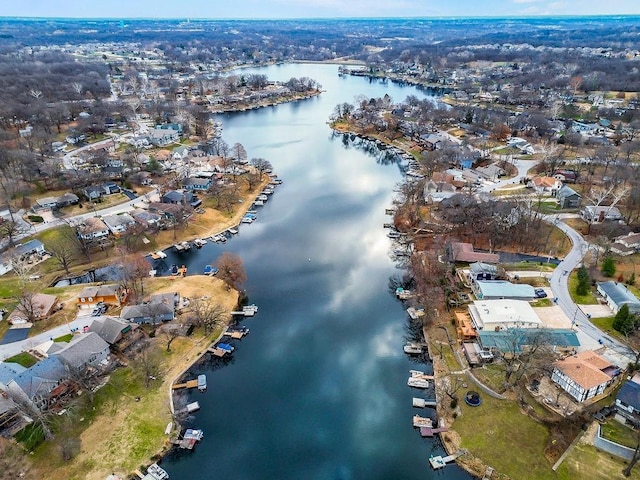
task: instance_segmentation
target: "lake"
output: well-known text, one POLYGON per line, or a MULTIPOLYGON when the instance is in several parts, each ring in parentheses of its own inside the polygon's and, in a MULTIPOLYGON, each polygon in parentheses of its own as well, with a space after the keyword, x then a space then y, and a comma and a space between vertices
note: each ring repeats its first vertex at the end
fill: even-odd
POLYGON ((441 472, 432 472, 427 457, 443 452, 437 440, 422 439, 412 425, 413 414, 434 414, 412 408, 412 396, 431 396, 406 386, 410 368, 429 370, 431 365, 417 364, 403 353, 408 323, 404 308, 389 291, 389 277, 403 273, 388 255, 394 248, 382 224, 391 220, 384 210, 392 205, 395 186, 403 180, 399 166, 342 140, 342 136, 333 136, 326 122, 337 103, 352 102, 358 94, 379 97, 387 93, 397 102, 411 94, 422 97, 427 94, 416 89, 354 77, 338 77, 336 65, 293 64, 241 71, 263 73, 275 81, 305 76, 318 80, 325 91, 320 96, 294 103, 216 117, 223 122, 223 138, 231 145, 242 142, 249 156, 268 159, 283 182, 264 206, 258 208, 258 221, 240 227, 240 232, 225 244, 211 244, 187 254, 169 253, 166 263, 185 263, 191 273, 199 273, 225 250, 239 254, 244 261, 248 277, 245 287, 251 303, 259 305, 258 315, 243 322, 252 331, 244 340, 236 341, 232 361, 207 361, 193 368, 192 374, 208 374, 208 392, 190 392, 186 398, 198 401, 203 408, 190 419, 187 426, 204 429, 205 437, 192 451, 175 451, 161 462, 173 480, 222 477, 232 479, 368 479, 425 479, 445 476, 452 480, 472 478, 453 464, 441 472))

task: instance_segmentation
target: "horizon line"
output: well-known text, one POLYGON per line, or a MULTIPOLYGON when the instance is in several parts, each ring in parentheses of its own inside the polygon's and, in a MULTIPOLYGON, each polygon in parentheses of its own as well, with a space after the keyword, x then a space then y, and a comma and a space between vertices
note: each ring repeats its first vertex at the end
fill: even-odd
POLYGON ((52 16, 0 16, 0 20, 120 20, 157 20, 165 20, 169 21, 176 20, 203 21, 235 21, 239 20, 264 21, 320 20, 442 20, 465 19, 528 19, 551 18, 582 18, 607 17, 611 18, 632 17, 640 17, 640 13, 609 14, 538 14, 516 15, 473 15, 469 16, 455 15, 425 16, 403 16, 393 17, 389 16, 357 17, 352 16, 328 17, 222 17, 218 18, 214 17, 134 17, 64 16, 60 17, 52 16))

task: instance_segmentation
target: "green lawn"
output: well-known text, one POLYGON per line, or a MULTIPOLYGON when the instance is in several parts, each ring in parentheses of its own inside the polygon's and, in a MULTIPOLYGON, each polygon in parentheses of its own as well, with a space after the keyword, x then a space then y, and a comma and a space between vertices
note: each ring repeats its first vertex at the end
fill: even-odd
POLYGON ((69 343, 73 337, 73 334, 69 333, 69 334, 64 335, 53 339, 54 342, 62 342, 69 343))
POLYGON ((474 455, 500 472, 514 479, 523 480, 531 479, 540 480, 564 478, 555 474, 544 455, 549 433, 546 427, 520 412, 518 404, 512 401, 498 400, 481 393, 483 404, 478 407, 471 407, 460 401, 462 415, 455 420, 452 428, 462 436, 462 447, 466 448, 474 455))
POLYGON ((579 295, 576 293, 576 289, 578 282, 577 276, 577 272, 571 272, 568 279, 568 287, 571 297, 576 304, 581 305, 594 305, 599 303, 596 298, 593 294, 591 290, 587 295, 579 295))
POLYGON ((611 317, 592 318, 591 322, 601 330, 611 336, 623 342, 627 342, 627 338, 624 335, 617 331, 613 329, 613 323, 615 319, 615 316, 609 316, 611 317))
POLYGON ((504 392, 504 385, 505 373, 504 368, 500 365, 494 363, 492 364, 487 364, 479 368, 475 368, 472 373, 480 381, 498 393, 504 392))
POLYGON ((601 436, 609 440, 626 446, 630 448, 635 448, 637 444, 638 438, 637 433, 630 428, 615 420, 611 420, 601 426, 601 436))
POLYGON ((26 368, 28 368, 32 366, 38 362, 37 358, 26 352, 22 352, 18 354, 5 360, 5 362, 10 363, 16 363, 21 365, 26 368))
POLYGON ((632 470, 630 477, 623 477, 622 472, 626 465, 624 460, 601 451, 591 445, 578 443, 572 450, 558 469, 556 478, 570 480, 578 479, 583 480, 613 480, 629 478, 637 480, 640 479, 640 468, 636 467, 632 470))

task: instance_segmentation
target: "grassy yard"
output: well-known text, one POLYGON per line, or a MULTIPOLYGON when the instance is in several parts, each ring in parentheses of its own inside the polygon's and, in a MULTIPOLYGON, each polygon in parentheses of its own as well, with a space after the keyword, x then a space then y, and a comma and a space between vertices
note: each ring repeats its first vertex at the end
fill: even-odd
POLYGON ((640 468, 637 467, 632 470, 630 477, 623 477, 622 472, 626 465, 625 461, 619 458, 603 452, 591 445, 583 443, 578 443, 573 449, 558 469, 556 478, 570 480, 576 479, 585 480, 613 480, 629 478, 637 480, 640 479, 640 468))
POLYGON ((22 352, 14 356, 6 359, 5 362, 10 363, 16 363, 26 368, 28 368, 34 365, 38 362, 37 358, 26 352, 22 352))
POLYGON ((581 305, 594 305, 599 304, 595 296, 591 290, 587 295, 578 295, 576 292, 577 284, 578 286, 577 272, 571 272, 569 276, 568 283, 568 287, 571 297, 576 304, 581 305))
POLYGON ((636 447, 638 439, 637 433, 630 428, 614 420, 611 420, 606 423, 601 425, 601 436, 609 440, 626 446, 632 448, 636 447))
POLYGON ((532 479, 541 480, 563 478, 558 476, 551 470, 551 466, 545 457, 544 452, 549 433, 546 427, 520 412, 517 402, 495 399, 485 394, 481 394, 483 402, 481 406, 473 408, 460 401, 462 413, 454 422, 452 427, 462 438, 461 446, 466 448, 485 463, 511 478, 521 480, 532 479))
POLYGON ((611 317, 592 318, 591 322, 601 330, 611 336, 619 340, 625 344, 628 340, 623 334, 613 329, 613 323, 615 319, 615 316, 609 316, 611 317))
POLYGON ((486 364, 483 366, 478 368, 474 368, 472 372, 475 377, 481 382, 497 392, 500 393, 504 391, 504 383, 505 375, 504 368, 497 364, 486 364))

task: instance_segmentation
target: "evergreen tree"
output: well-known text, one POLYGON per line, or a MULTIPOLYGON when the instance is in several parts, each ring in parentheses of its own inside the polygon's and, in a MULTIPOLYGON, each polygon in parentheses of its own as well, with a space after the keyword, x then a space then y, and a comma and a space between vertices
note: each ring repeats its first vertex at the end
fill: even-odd
POLYGON ((615 261, 612 256, 608 255, 603 259, 601 270, 604 276, 611 277, 616 273, 616 268, 615 261))
POLYGON ((578 269, 577 276, 578 282, 576 288, 576 294, 582 296, 589 294, 589 285, 590 281, 588 272, 584 265, 578 269))
POLYGON ((613 324, 613 328, 626 336, 632 334, 637 328, 637 319, 635 315, 630 312, 627 304, 624 304, 619 310, 616 314, 613 324))

